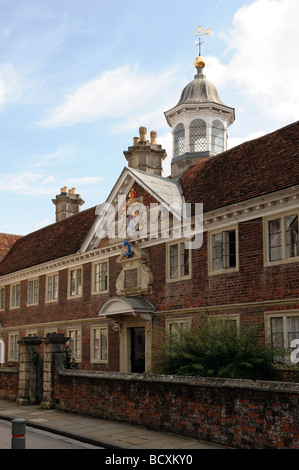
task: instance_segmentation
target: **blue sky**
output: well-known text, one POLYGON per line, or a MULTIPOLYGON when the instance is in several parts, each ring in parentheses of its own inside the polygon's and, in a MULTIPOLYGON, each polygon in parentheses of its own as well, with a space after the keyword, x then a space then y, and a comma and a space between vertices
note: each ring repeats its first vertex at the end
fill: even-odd
POLYGON ((25 234, 55 221, 55 207, 52 202, 62 186, 75 187, 85 201, 84 210, 105 200, 126 163, 123 153, 132 143, 141 125, 158 132, 158 142, 166 148, 168 156, 165 166, 165 177, 168 173, 171 154, 170 131, 163 113, 176 104, 184 87, 192 80, 195 72, 193 62, 197 54, 194 32, 199 25, 212 31, 206 39, 201 53, 206 59, 205 75, 216 85, 222 102, 236 109, 236 120, 229 130, 229 147, 233 146, 298 120, 299 92, 298 82, 299 0, 216 0, 152 1, 147 3, 133 0, 108 2, 100 0, 0 0, 0 177, 1 217, 0 232, 25 234))

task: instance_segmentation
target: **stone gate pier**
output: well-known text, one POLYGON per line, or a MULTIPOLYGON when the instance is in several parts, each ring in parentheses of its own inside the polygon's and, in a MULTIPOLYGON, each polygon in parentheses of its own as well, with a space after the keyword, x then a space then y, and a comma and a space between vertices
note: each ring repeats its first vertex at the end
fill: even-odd
POLYGON ((41 404, 41 408, 48 409, 55 407, 54 398, 54 380, 55 362, 59 357, 59 361, 66 364, 66 343, 69 339, 62 334, 52 333, 46 336, 46 338, 26 337, 18 342, 20 350, 19 373, 19 384, 17 402, 20 406, 36 404, 41 404), (43 347, 43 360, 41 356, 41 347, 43 347))

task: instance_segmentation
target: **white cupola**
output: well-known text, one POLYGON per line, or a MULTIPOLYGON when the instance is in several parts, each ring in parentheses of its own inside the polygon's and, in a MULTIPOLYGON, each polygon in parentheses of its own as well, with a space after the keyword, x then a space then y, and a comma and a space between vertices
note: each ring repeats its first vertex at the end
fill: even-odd
POLYGON ((180 175, 196 162, 202 158, 212 157, 226 150, 227 148, 227 129, 235 121, 235 113, 234 109, 225 105, 220 99, 217 90, 213 84, 207 80, 203 72, 205 65, 204 59, 199 55, 194 62, 195 67, 197 70, 194 80, 187 85, 182 92, 180 99, 176 106, 165 113, 166 121, 172 129, 172 133, 173 153, 171 165, 171 173, 172 177, 176 177, 180 175))

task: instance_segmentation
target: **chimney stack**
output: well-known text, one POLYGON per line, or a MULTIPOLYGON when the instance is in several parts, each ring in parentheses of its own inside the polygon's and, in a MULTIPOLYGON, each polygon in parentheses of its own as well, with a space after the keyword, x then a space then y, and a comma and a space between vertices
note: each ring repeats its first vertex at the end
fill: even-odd
POLYGON ((151 138, 151 143, 147 139, 147 131, 146 127, 139 127, 139 137, 134 137, 133 142, 133 146, 129 147, 127 151, 123 151, 128 163, 129 168, 131 168, 158 175, 158 176, 162 176, 162 161, 166 158, 167 154, 161 145, 157 144, 157 132, 152 130, 150 134, 151 138))
POLYGON ((56 223, 80 212, 80 208, 84 203, 84 202, 80 195, 76 193, 76 188, 68 189, 68 186, 62 187, 59 195, 56 195, 56 199, 52 199, 52 201, 56 207, 56 223))

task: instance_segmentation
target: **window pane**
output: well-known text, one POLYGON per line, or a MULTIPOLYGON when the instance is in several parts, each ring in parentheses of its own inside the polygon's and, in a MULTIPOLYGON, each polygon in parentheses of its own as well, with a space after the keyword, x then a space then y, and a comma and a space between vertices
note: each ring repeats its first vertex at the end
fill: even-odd
POLYGON ((288 345, 286 346, 290 347, 290 345, 291 341, 295 339, 299 339, 299 316, 293 316, 295 317, 290 317, 287 319, 288 337, 288 345))
POLYGON ((178 277, 178 245, 171 245, 170 248, 170 278, 173 279, 178 277))
POLYGON ((290 258, 298 256, 298 250, 299 246, 298 239, 298 218, 297 214, 295 215, 289 216, 285 218, 285 224, 286 246, 286 258, 290 258))
POLYGON ((282 260, 282 247, 281 226, 281 219, 275 219, 277 220, 270 221, 269 224, 269 251, 270 261, 282 260))
POLYGON ((182 278, 184 276, 188 276, 189 274, 189 249, 185 249, 185 244, 184 242, 180 244, 180 258, 181 274, 182 278))
POLYGON ((94 276, 95 276, 94 281, 94 288, 95 292, 106 291, 108 288, 108 263, 106 262, 102 262, 104 263, 99 263, 95 265, 94 276))
POLYGON ((75 279, 75 272, 73 269, 70 274, 70 295, 73 296, 75 295, 76 280, 75 279))
POLYGON ((277 318, 271 318, 270 324, 271 328, 271 341, 272 347, 277 348, 282 348, 284 347, 283 334, 283 320, 282 316, 277 318))
POLYGON ((52 281, 52 276, 49 276, 48 279, 48 300, 51 301, 53 297, 52 281))
POLYGON ((38 303, 38 280, 35 280, 34 283, 34 303, 38 303))
POLYGON ((107 360, 108 350, 108 349, 107 330, 103 328, 101 330, 101 360, 107 360))
POLYGON ((231 230, 233 231, 228 231, 223 233, 223 265, 225 268, 229 268, 236 267, 236 243, 235 230, 231 230))
POLYGON ((222 238, 222 233, 220 233, 212 236, 212 250, 213 266, 213 270, 217 270, 222 269, 223 265, 223 254, 222 256, 223 251, 222 238))
POLYGON ((53 276, 53 300, 57 300, 58 298, 58 276, 57 274, 53 276))
POLYGON ((76 272, 76 278, 77 276, 76 283, 76 295, 81 295, 81 290, 82 286, 81 281, 81 269, 77 269, 76 272))
POLYGON ((100 344, 99 329, 94 329, 93 332, 93 358, 98 360, 100 357, 100 344))
POLYGON ((1 302, 0 307, 2 311, 5 307, 5 290, 3 287, 0 292, 1 292, 1 302))

